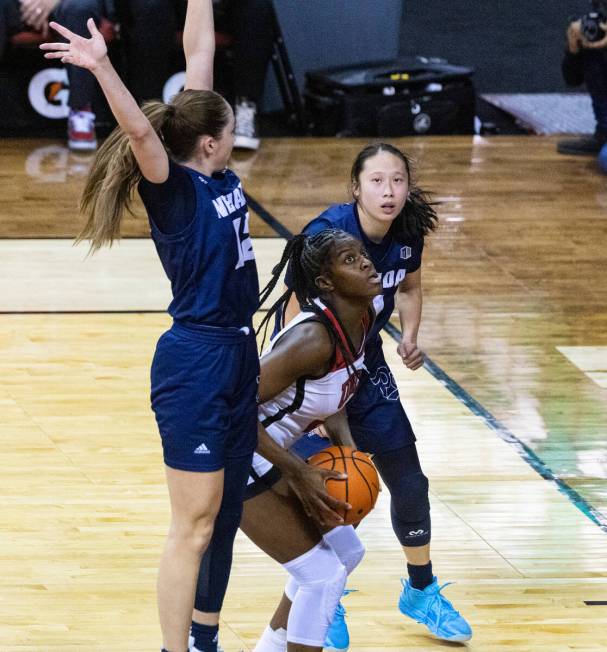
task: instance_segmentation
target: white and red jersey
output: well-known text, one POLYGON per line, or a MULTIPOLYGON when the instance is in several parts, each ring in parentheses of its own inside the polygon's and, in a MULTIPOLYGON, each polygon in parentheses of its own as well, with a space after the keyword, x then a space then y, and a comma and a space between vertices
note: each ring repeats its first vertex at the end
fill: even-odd
MULTIPOLYGON (((356 350, 336 316, 320 299, 314 299, 314 303, 331 323, 341 345, 350 355, 349 365, 344 358, 340 345, 336 342, 333 359, 327 373, 319 377, 303 376, 273 398, 260 405, 258 409, 259 419, 270 436, 283 448, 288 449, 303 435, 324 422, 325 419, 341 410, 355 392, 364 367, 364 349, 366 340, 374 321, 374 311, 370 308, 363 318, 363 339, 356 350)), ((272 338, 268 347, 262 354, 262 358, 272 350, 286 333, 299 324, 310 321, 322 322, 322 318, 312 311, 302 311, 272 338)), ((260 476, 267 472, 273 465, 255 452, 252 469, 260 476)))

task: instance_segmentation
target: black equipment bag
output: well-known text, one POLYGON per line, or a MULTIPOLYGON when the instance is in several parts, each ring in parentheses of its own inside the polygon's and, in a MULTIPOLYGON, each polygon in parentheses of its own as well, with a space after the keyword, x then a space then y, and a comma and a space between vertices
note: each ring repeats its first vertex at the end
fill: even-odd
POLYGON ((369 62, 351 66, 335 67, 306 73, 304 99, 312 131, 318 135, 363 136, 391 136, 433 134, 474 134, 475 96, 471 68, 451 65, 441 59, 418 57, 408 57, 390 61, 369 62))

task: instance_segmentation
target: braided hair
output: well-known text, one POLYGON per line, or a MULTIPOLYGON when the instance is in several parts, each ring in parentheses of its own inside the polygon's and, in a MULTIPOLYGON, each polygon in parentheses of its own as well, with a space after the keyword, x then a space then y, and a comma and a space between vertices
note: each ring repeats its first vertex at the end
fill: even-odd
POLYGON ((332 322, 312 299, 319 296, 321 292, 316 284, 316 278, 329 270, 333 259, 333 254, 336 244, 341 240, 355 237, 339 229, 327 228, 313 235, 299 234, 288 240, 279 263, 272 270, 272 277, 260 294, 260 305, 265 302, 277 284, 283 270, 288 264, 291 275, 292 285, 272 304, 257 330, 258 335, 263 329, 262 350, 265 344, 268 326, 272 318, 281 308, 285 309, 292 295, 295 294, 301 309, 313 312, 326 327, 339 348, 350 372, 354 369, 351 352, 346 349, 332 322))
POLYGON ((430 201, 430 193, 420 188, 415 184, 412 174, 413 167, 410 158, 392 144, 379 142, 367 146, 359 152, 352 166, 350 177, 350 182, 352 187, 359 185, 359 178, 365 163, 368 159, 383 151, 390 153, 403 162, 409 182, 409 195, 401 212, 394 221, 391 227, 392 234, 397 241, 402 242, 412 239, 422 239, 438 227, 438 218, 434 207, 439 203, 430 201))

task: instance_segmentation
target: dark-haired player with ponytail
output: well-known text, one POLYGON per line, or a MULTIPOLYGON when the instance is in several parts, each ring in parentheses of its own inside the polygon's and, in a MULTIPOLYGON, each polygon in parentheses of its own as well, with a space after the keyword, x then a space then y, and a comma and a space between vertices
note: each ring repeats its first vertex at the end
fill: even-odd
MULTIPOLYGON (((119 125, 98 151, 81 200, 81 209, 88 219, 79 239, 89 239, 93 250, 120 237, 120 223, 137 187, 147 211, 153 239, 162 264, 171 282, 173 298, 168 310, 175 323, 158 341, 151 372, 152 405, 161 435, 171 507, 171 525, 160 564, 158 579, 158 605, 165 652, 187 652, 190 624, 199 650, 216 645, 218 613, 207 621, 191 623, 201 557, 210 544, 214 549, 214 571, 226 579, 229 574, 234 539, 241 516, 243 499, 257 438, 257 381, 259 366, 252 317, 258 306, 258 280, 248 227, 248 211, 239 178, 226 168, 234 142, 234 117, 228 102, 211 90, 214 50, 212 0, 189 0, 183 41, 186 58, 186 85, 168 104, 149 102, 141 110, 109 62, 106 46, 92 19, 87 24, 91 37, 83 38, 55 23, 50 24, 67 42, 43 44, 47 57, 90 70, 99 83, 119 125)), ((215 589, 223 592, 228 581, 215 589)))
MULTIPOLYGON (((380 332, 397 308, 402 330, 398 352, 407 368, 414 370, 423 365, 423 354, 417 343, 422 304, 421 265, 424 238, 436 228, 437 216, 425 193, 414 183, 410 159, 391 144, 379 143, 365 147, 356 157, 350 174, 353 202, 330 207, 304 228, 304 233, 312 234, 327 228, 339 228, 361 240, 382 280, 383 304, 365 349, 365 365, 368 371, 346 409, 353 439, 360 450, 373 454, 373 460, 391 495, 391 515, 393 528, 406 556, 409 579, 404 582, 398 605, 401 612, 424 624, 439 638, 450 641, 467 641, 472 635, 470 626, 441 593, 442 588, 433 574, 430 558, 430 508, 428 496, 428 481, 421 468, 415 444, 415 436, 400 400, 396 383, 384 357, 380 332)), ((324 649, 340 652, 348 649, 349 641, 343 607, 339 604, 324 649)), ((299 310, 296 300, 291 300, 282 323, 287 323, 299 310)))
MULTIPOLYGON (((311 236, 298 235, 289 242, 281 261, 273 270, 274 277, 262 294, 262 300, 269 295, 286 264, 290 263, 294 292, 301 309, 296 318, 274 336, 262 357, 259 390, 259 443, 246 496, 241 528, 253 542, 281 564, 289 574, 288 590, 293 603, 287 618, 274 617, 255 648, 256 652, 269 652, 286 649, 293 652, 320 652, 347 577, 363 557, 364 549, 352 526, 339 526, 334 510, 344 505, 327 496, 324 484, 328 477, 340 478, 338 473, 307 465, 289 450, 311 427, 329 420, 345 406, 354 393, 363 369, 365 342, 374 320, 373 300, 382 292, 379 278, 359 241, 343 231, 328 229, 311 236)), ((213 589, 200 582, 196 603, 204 616, 221 608, 213 589)), ((270 308, 260 327, 268 323, 284 300, 284 295, 270 308)), ((340 441, 348 441, 347 423, 338 418, 340 441)), ((209 548, 202 563, 212 567, 213 549, 209 548)))

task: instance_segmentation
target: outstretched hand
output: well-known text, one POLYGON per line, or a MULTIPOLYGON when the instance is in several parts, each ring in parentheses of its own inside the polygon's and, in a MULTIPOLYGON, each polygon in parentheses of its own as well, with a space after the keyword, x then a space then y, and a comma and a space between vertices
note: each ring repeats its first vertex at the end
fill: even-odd
POLYGON ((81 37, 55 22, 50 22, 50 27, 67 39, 67 43, 60 42, 56 43, 45 43, 38 46, 43 50, 47 50, 44 57, 48 59, 59 59, 64 63, 75 65, 89 70, 93 72, 107 56, 107 49, 104 38, 98 30, 93 19, 89 18, 86 25, 92 38, 81 37))

